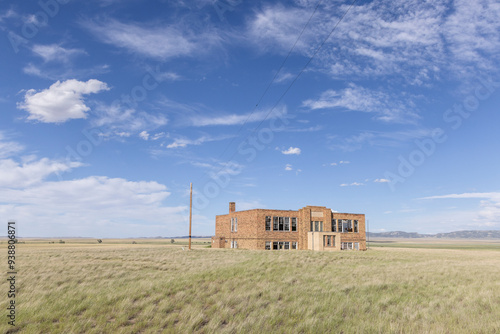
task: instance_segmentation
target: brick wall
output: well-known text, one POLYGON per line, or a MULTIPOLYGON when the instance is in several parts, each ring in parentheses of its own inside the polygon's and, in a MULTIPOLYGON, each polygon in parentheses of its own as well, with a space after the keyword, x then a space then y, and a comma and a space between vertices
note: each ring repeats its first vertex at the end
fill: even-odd
MULTIPOLYGON (((360 250, 366 250, 365 218, 364 214, 332 213, 331 209, 325 207, 315 206, 308 206, 296 211, 290 210, 275 210, 257 209, 251 210, 230 212, 229 214, 216 216, 216 221, 215 236, 212 240, 212 247, 217 248, 231 248, 231 241, 236 240, 239 248, 254 249, 265 249, 265 241, 279 241, 298 242, 298 249, 304 250, 308 249, 308 236, 311 221, 319 221, 323 222, 323 232, 332 232, 332 219, 350 219, 359 221, 359 233, 339 233, 340 238, 336 238, 336 243, 347 242, 360 242, 360 250), (273 223, 272 218, 275 217, 290 217, 290 226, 292 217, 297 218, 297 231, 272 231, 273 227, 273 223), (267 215, 271 217, 271 231, 266 231, 265 226, 265 219, 267 215), (237 232, 231 231, 231 218, 237 218, 237 232)), ((234 202, 230 202, 230 211, 235 207, 234 202)))

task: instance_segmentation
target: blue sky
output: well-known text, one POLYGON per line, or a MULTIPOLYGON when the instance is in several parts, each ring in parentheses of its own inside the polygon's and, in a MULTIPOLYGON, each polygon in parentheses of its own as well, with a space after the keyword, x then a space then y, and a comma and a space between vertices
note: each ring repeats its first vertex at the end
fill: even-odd
POLYGON ((213 235, 216 214, 226 214, 230 200, 236 202, 237 210, 257 208, 298 209, 307 205, 322 205, 340 212, 365 213, 372 231, 400 230, 433 233, 459 230, 500 228, 500 139, 498 107, 500 103, 500 4, 495 0, 461 1, 358 1, 353 5, 347 1, 252 1, 228 0, 159 1, 116 0, 16 2, 4 0, 0 4, 0 108, 0 218, 17 220, 21 236, 144 237, 187 235, 190 181, 194 184, 194 206, 193 235, 213 235))

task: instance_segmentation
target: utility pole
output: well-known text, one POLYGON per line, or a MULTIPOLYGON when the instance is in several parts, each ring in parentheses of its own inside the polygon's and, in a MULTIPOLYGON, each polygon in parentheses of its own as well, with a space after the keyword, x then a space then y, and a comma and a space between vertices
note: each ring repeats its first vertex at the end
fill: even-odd
POLYGON ((192 218, 192 183, 190 183, 190 205, 189 222, 189 250, 191 250, 191 236, 192 218))

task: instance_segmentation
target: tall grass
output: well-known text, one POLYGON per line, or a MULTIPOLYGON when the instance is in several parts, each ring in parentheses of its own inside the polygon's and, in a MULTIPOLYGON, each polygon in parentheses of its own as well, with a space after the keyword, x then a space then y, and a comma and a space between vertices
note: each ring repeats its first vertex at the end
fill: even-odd
MULTIPOLYGON (((373 248, 366 252, 340 252, 220 250, 199 248, 189 251, 165 245, 27 245, 18 246, 18 313, 16 330, 21 333, 252 333, 258 332, 289 333, 494 333, 500 331, 500 252, 488 250, 473 251, 468 250, 373 248)), ((2 317, 0 332, 9 330, 6 317, 2 317)), ((7 292, 7 281, 1 281, 0 292, 7 292)), ((0 308, 6 309, 6 301, 1 299, 0 308)))

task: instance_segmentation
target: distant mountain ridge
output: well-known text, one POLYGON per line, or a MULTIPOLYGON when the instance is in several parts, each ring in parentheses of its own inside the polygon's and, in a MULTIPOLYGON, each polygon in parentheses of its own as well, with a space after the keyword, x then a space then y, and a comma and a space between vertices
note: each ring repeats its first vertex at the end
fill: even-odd
POLYGON ((429 234, 421 234, 416 232, 412 232, 396 231, 375 233, 371 232, 367 233, 367 236, 372 237, 395 238, 449 238, 472 239, 500 239, 500 230, 470 230, 466 231, 457 231, 445 233, 429 234))

